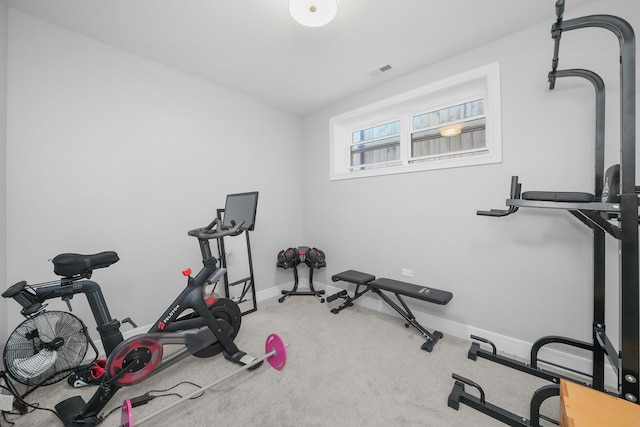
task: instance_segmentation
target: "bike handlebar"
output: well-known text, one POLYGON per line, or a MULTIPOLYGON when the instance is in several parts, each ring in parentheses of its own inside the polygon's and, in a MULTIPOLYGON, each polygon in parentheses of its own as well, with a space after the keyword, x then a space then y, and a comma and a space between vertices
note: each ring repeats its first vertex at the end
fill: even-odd
POLYGON ((235 221, 232 221, 233 227, 228 229, 223 229, 222 221, 216 217, 210 224, 205 227, 194 229, 189 231, 187 235, 195 237, 199 239, 215 239, 230 235, 235 236, 240 234, 244 231, 240 229, 245 222, 244 220, 235 225, 235 221))
POLYGON ((565 0, 558 0, 556 3, 556 14, 558 19, 561 20, 563 17, 565 6, 565 0))

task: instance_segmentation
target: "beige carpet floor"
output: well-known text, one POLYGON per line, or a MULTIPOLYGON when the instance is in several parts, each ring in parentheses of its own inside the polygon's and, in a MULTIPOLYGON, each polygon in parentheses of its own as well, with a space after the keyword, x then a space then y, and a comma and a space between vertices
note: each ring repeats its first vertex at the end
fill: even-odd
MULTIPOLYGON (((294 296, 279 304, 276 298, 259 303, 257 312, 245 315, 236 342, 241 350, 259 356, 264 354, 264 342, 269 333, 277 333, 288 343, 286 367, 280 372, 266 364, 254 371, 243 371, 195 399, 185 402, 144 424, 156 427, 183 426, 450 426, 487 427, 505 425, 464 405, 457 411, 447 407, 447 399, 454 383, 451 375, 455 372, 480 384, 484 389, 488 401, 525 417, 529 417, 529 402, 534 391, 547 382, 485 360, 471 361, 466 356, 471 342, 445 335, 430 354, 420 349, 424 339, 414 328, 405 328, 403 319, 355 306, 334 315, 328 310, 340 302, 322 304, 311 296, 294 296)), ((149 393, 158 396, 147 404, 134 409, 134 418, 140 419, 179 398, 157 391, 179 385, 171 391, 186 395, 196 389, 184 381, 205 386, 237 370, 238 366, 218 355, 207 359, 191 357, 139 384, 119 390, 105 408, 105 413, 114 410, 101 425, 120 426, 120 406, 124 399, 149 393)), ((52 408, 64 398, 80 394, 87 401, 95 390, 95 386, 74 390, 63 381, 35 390, 26 399, 41 408, 52 408)), ((63 425, 52 412, 37 410, 21 416, 7 415, 16 427, 63 425)), ((558 399, 554 396, 543 405, 543 413, 558 419, 558 399)))

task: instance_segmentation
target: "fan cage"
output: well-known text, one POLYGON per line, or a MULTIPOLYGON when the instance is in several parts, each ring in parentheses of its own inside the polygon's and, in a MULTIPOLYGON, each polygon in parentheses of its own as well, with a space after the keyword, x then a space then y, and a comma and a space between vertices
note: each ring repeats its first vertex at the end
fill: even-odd
POLYGON ((53 384, 65 378, 82 363, 86 355, 90 338, 85 325, 80 319, 71 313, 60 311, 44 311, 24 321, 12 332, 7 341, 3 354, 3 358, 6 371, 12 378, 22 384, 30 386, 37 386, 53 384))

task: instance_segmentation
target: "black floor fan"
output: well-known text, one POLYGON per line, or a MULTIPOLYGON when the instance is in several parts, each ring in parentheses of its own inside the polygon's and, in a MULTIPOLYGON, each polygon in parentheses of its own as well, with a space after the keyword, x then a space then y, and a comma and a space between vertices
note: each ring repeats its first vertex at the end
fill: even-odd
POLYGON ((42 311, 36 315, 28 318, 19 325, 10 335, 6 343, 3 355, 5 369, 10 378, 31 388, 26 394, 40 386, 53 384, 65 378, 81 365, 85 358, 89 344, 97 355, 97 349, 88 335, 86 326, 79 318, 70 313, 61 311, 42 311))

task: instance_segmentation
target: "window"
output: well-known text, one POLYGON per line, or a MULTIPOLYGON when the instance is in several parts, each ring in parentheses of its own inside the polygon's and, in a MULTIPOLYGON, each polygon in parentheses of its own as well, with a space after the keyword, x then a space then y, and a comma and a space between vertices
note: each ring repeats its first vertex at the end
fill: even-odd
POLYGON ((435 111, 428 112, 412 117, 412 125, 410 162, 428 161, 446 158, 453 158, 470 155, 477 155, 487 153, 485 134, 486 126, 486 117, 484 113, 484 97, 448 107, 435 111))
POLYGON ((341 179, 493 163, 501 162, 499 67, 496 63, 401 95, 333 118, 330 122, 331 130, 331 179, 341 179))
POLYGON ((382 167, 400 164, 400 120, 391 122, 364 129, 359 130, 352 132, 351 158, 351 170, 360 170, 369 168, 382 167))

